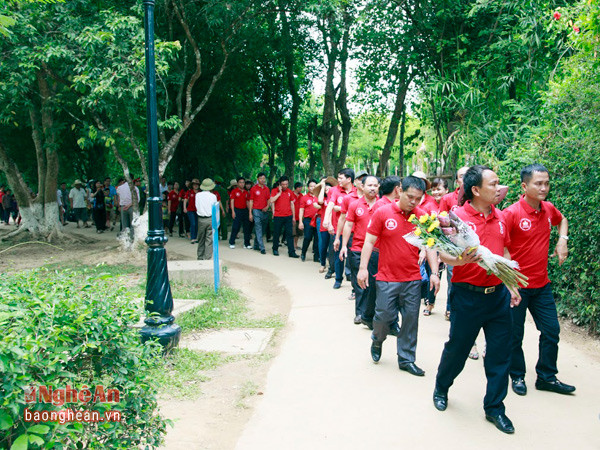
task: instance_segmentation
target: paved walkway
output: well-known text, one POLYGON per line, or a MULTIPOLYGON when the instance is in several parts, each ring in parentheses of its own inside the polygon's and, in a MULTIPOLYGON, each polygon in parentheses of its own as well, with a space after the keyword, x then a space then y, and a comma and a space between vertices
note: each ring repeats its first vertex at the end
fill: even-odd
MULTIPOLYGON (((324 280, 315 263, 289 259, 282 250, 280 257, 239 248, 232 250, 221 244, 220 252, 225 264, 234 262, 260 268, 276 275, 291 294, 292 307, 281 351, 272 364, 262 396, 237 445, 237 449, 372 449, 376 448, 513 449, 600 449, 600 357, 595 346, 587 346, 581 341, 561 342, 559 358, 560 379, 577 386, 576 396, 564 396, 535 390, 535 363, 537 355, 537 335, 532 323, 528 321, 524 346, 529 372, 526 378, 530 393, 525 397, 518 397, 510 389, 506 400, 507 414, 515 425, 516 433, 511 436, 502 434, 485 420, 482 406, 485 384, 482 360, 469 361, 449 393, 449 406, 446 412, 435 411, 431 400, 436 371, 443 345, 447 338, 449 323, 444 320, 445 296, 441 294, 433 316, 420 318, 417 364, 426 371, 426 377, 418 378, 398 370, 393 337, 384 343, 383 357, 377 366, 370 359, 370 333, 365 327, 353 325, 354 304, 346 299, 351 291, 347 281, 340 290, 332 290, 332 280, 324 280)), ((166 249, 194 258, 196 248, 180 238, 172 238, 166 249)), ((481 335, 477 343, 484 343, 481 335)))

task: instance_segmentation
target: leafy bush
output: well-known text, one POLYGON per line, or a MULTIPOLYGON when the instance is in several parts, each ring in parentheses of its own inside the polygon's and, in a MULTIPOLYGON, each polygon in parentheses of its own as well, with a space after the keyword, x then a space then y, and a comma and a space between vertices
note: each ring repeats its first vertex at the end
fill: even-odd
POLYGON ((85 448, 106 449, 156 448, 165 434, 167 421, 159 416, 155 388, 149 373, 159 360, 160 350, 156 344, 141 344, 139 333, 131 326, 139 321, 141 311, 112 275, 74 271, 52 271, 42 269, 13 275, 3 275, 0 279, 0 413, 0 448, 25 449, 29 446, 63 449, 85 448), (70 386, 81 392, 87 387, 93 395, 98 385, 108 389, 117 389, 120 394, 118 403, 94 397, 89 403, 67 403, 59 407, 52 403, 27 403, 25 398, 26 388, 48 386, 58 390, 70 386), (25 408, 31 411, 56 411, 68 408, 84 411, 118 411, 121 415, 121 422, 76 423, 35 423, 24 421, 25 408))

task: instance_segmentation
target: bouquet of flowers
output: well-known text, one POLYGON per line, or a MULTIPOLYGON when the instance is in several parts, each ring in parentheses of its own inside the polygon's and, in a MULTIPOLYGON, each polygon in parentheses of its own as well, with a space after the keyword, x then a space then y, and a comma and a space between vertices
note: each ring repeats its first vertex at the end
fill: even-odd
POLYGON ((481 244, 477 234, 453 212, 441 212, 438 216, 434 213, 416 217, 413 213, 408 220, 417 227, 414 231, 405 235, 404 239, 412 245, 421 248, 425 247, 441 251, 460 259, 462 254, 466 250, 470 252, 474 251, 482 259, 477 263, 490 274, 494 274, 513 292, 518 290, 519 286, 526 287, 528 278, 517 270, 519 267, 517 262, 509 260, 493 253, 487 248, 481 244))

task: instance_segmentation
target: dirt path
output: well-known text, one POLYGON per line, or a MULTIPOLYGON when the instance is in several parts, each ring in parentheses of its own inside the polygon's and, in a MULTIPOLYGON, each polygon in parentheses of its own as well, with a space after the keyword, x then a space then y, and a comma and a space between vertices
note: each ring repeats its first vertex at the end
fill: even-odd
MULTIPOLYGON (((397 370, 394 341, 386 341, 381 362, 374 366, 369 355, 370 333, 365 327, 352 325, 353 303, 347 300, 350 290, 348 282, 338 291, 317 272, 317 264, 290 259, 283 253, 280 257, 222 245, 221 254, 228 271, 228 282, 249 296, 254 313, 259 317, 275 312, 286 313, 290 305, 287 327, 274 341, 268 353, 276 356, 269 362, 252 366, 241 362, 226 366, 231 369, 204 386, 207 394, 195 402, 165 404, 162 411, 169 416, 181 418, 167 439, 168 449, 336 449, 340 448, 359 449, 406 446, 418 448, 555 449, 600 449, 600 390, 596 384, 600 370, 600 345, 577 329, 563 326, 559 358, 560 379, 578 386, 576 395, 569 397, 535 390, 535 363, 537 355, 537 334, 529 319, 527 325, 524 346, 529 372, 526 379, 530 389, 527 397, 517 397, 510 389, 506 400, 507 412, 517 428, 514 436, 503 435, 484 419, 482 407, 485 384, 482 361, 469 361, 451 390, 448 411, 441 413, 433 408, 431 397, 442 347, 447 338, 448 325, 442 314, 446 299, 442 295, 432 317, 420 317, 417 363, 427 372, 422 379, 397 370), (263 394, 244 400, 245 407, 238 407, 241 385, 249 381, 263 394)), ((194 258, 196 247, 174 237, 167 247, 169 255, 194 258)))

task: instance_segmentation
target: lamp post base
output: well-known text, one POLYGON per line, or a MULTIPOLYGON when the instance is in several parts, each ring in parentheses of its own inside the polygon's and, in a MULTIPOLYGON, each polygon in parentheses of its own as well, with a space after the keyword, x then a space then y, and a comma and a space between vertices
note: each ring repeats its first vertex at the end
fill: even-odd
POLYGON ((154 325, 147 325, 141 328, 140 331, 142 342, 146 342, 148 340, 155 340, 159 342, 163 348, 165 354, 170 353, 170 351, 178 346, 181 334, 181 327, 173 323, 158 326, 154 325))

